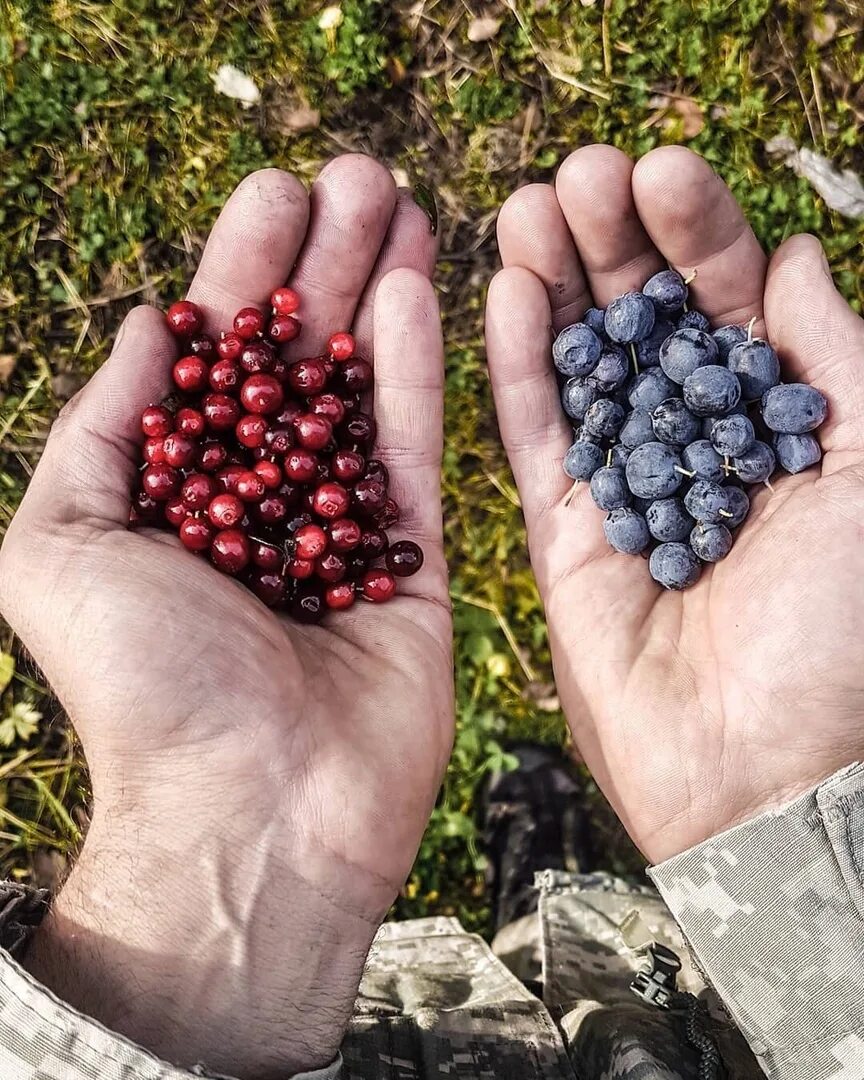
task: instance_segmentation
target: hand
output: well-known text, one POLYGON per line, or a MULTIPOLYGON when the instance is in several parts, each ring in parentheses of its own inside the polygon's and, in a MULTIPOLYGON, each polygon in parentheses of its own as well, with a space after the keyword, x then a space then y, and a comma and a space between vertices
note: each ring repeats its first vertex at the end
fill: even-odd
POLYGON ((141 439, 140 410, 168 392, 176 347, 159 312, 145 307, 131 312, 104 367, 61 415, 1 552, 0 594, 4 611, 48 677, 83 740, 94 787, 93 821, 81 859, 30 953, 30 969, 74 1005, 172 1061, 255 1080, 328 1064, 338 1050, 371 940, 412 865, 449 754, 453 725, 451 629, 440 507, 443 392, 442 338, 431 276, 437 251, 427 218, 384 168, 364 156, 345 156, 326 166, 308 194, 296 179, 275 169, 253 174, 233 193, 213 231, 188 296, 204 308, 209 332, 217 333, 243 305, 266 305, 272 289, 288 280, 301 295, 304 331, 289 356, 320 354, 330 332, 353 326, 361 354, 375 358, 378 455, 389 466, 406 533, 425 548, 425 568, 384 608, 363 603, 320 626, 302 626, 275 615, 240 585, 184 551, 169 534, 126 528, 141 439))
POLYGON ((594 146, 576 152, 563 164, 554 187, 534 184, 514 194, 502 210, 497 230, 504 267, 490 287, 487 315, 489 361, 501 431, 523 501, 533 565, 546 609, 558 689, 575 739, 590 769, 642 850, 655 863, 792 797, 864 754, 864 671, 860 657, 864 612, 860 582, 864 573, 864 325, 836 292, 820 245, 812 236, 792 237, 768 262, 730 192, 701 158, 680 147, 655 150, 635 165, 611 146, 594 146), (829 397, 830 417, 819 433, 825 453, 823 465, 759 491, 731 554, 684 593, 664 593, 651 581, 644 561, 613 553, 604 541, 602 517, 584 484, 568 506, 569 481, 560 467, 572 434, 560 408, 550 356, 551 332, 577 321, 584 310, 640 285, 667 262, 684 273, 697 272, 691 286, 693 301, 717 326, 757 319, 755 329, 779 350, 786 380, 801 379, 818 387, 829 397))

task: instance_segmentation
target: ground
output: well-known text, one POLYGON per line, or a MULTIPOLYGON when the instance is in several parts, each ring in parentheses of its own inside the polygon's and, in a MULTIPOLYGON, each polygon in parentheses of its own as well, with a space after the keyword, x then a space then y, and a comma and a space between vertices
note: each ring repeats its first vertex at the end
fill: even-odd
MULTIPOLYGON (((781 133, 860 173, 864 170, 864 64, 861 9, 855 0, 837 3, 754 0, 489 0, 345 1, 331 8, 304 0, 0 0, 0 529, 15 511, 56 410, 103 360, 121 318, 132 304, 180 295, 220 205, 243 174, 267 164, 294 170, 308 181, 327 157, 349 149, 375 154, 437 204, 443 247, 438 281, 446 314, 448 414, 444 481, 456 632, 459 712, 456 750, 432 823, 399 907, 400 913, 454 912, 481 929, 487 920, 475 810, 477 785, 491 770, 508 765, 507 743, 516 736, 562 742, 565 731, 552 680, 543 614, 529 569, 519 503, 497 439, 480 335, 484 289, 496 264, 494 221, 502 198, 523 182, 548 179, 569 151, 591 141, 610 141, 636 155, 662 143, 681 142, 704 154, 731 185, 768 248, 794 231, 811 230, 823 239, 839 285, 860 311, 864 296, 860 225, 829 210, 807 181, 765 149, 781 133), (212 75, 227 62, 251 76, 263 94, 249 110, 215 91, 212 75)), ((27 880, 56 881, 86 824, 87 780, 73 740, 35 671, 6 632, 0 644, 0 872, 27 880)), ((633 871, 639 866, 595 794, 595 820, 616 865, 633 871)))

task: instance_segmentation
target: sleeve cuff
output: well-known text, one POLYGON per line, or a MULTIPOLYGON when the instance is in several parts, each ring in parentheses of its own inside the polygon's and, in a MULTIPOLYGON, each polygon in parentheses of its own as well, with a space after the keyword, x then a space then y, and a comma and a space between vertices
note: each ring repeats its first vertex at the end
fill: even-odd
POLYGON ((852 764, 791 803, 750 820, 648 870, 688 941, 698 962, 735 1019, 768 1076, 790 1080, 858 1080, 864 1073, 864 764, 852 764))

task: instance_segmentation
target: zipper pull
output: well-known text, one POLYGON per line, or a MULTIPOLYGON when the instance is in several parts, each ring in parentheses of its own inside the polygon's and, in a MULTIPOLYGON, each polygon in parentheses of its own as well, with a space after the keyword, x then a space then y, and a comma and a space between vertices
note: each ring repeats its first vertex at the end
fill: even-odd
POLYGON ((677 978, 682 966, 680 959, 672 950, 661 944, 654 942, 647 946, 648 964, 644 969, 637 973, 629 988, 646 1003, 662 1009, 669 1009, 677 993, 677 978))

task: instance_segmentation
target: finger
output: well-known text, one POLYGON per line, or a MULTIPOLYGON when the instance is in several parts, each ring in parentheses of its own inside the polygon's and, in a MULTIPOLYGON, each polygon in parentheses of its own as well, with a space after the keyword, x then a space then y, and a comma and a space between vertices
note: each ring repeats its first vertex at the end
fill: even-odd
POLYGON ((840 467, 848 460, 842 456, 853 452, 859 461, 864 444, 864 322, 849 306, 836 289, 821 244, 814 236, 800 235, 789 238, 775 253, 768 268, 764 304, 769 339, 780 354, 785 381, 799 380, 815 385, 829 400, 828 418, 818 434, 823 447, 829 454, 823 465, 823 472, 840 467))
MULTIPOLYGON (((442 572, 441 465, 443 446, 443 409, 444 375, 443 346, 439 311, 433 287, 425 275, 414 269, 397 269, 383 278, 377 289, 374 317, 374 348, 376 360, 375 414, 378 427, 376 456, 383 460, 391 475, 390 493, 403 511, 399 528, 425 548, 428 557, 432 548, 437 553, 433 564, 442 572)), ((418 588, 423 590, 429 587, 420 574, 418 588)))
POLYGON ((170 388, 172 366, 176 358, 176 345, 161 313, 152 307, 135 308, 122 324, 109 359, 83 389, 63 409, 54 426, 21 507, 10 528, 26 534, 36 528, 83 523, 99 528, 127 525, 129 516, 130 496, 141 454, 140 414, 146 406, 163 398, 170 388))
POLYGON ((387 274, 396 269, 413 269, 431 281, 438 253, 438 238, 432 231, 429 217, 417 204, 410 189, 402 188, 397 191, 396 207, 385 239, 372 274, 360 300, 354 320, 353 331, 361 355, 372 356, 372 347, 375 298, 379 284, 387 274))
POLYGON ((313 355, 322 351, 331 333, 351 327, 358 304, 381 251, 396 205, 396 187, 390 172, 372 158, 357 154, 340 156, 325 167, 313 185, 311 193, 311 219, 307 238, 291 279, 291 285, 301 296, 300 318, 303 324, 303 334, 289 350, 290 355, 313 355))
POLYGON ((598 306, 604 307, 615 297, 629 290, 639 289, 650 275, 664 267, 665 263, 643 227, 635 205, 631 183, 633 163, 625 154, 611 146, 595 145, 576 150, 563 164, 556 179, 557 197, 574 241, 592 293, 598 306))
POLYGON ((486 340, 490 375, 501 436, 516 480, 529 528, 564 497, 571 486, 562 470, 563 457, 572 440, 572 432, 562 412, 551 355, 551 312, 547 293, 542 281, 531 272, 519 266, 501 270, 493 279, 488 290, 486 310, 486 340))
POLYGON ((309 198, 301 183, 288 173, 277 169, 266 169, 251 174, 240 183, 228 200, 211 233, 187 297, 203 308, 207 331, 213 335, 229 328, 237 311, 246 306, 268 307, 269 295, 288 278, 306 234, 309 218, 309 198))
POLYGON ((571 234, 553 187, 545 184, 532 184, 518 190, 507 199, 498 215, 497 236, 500 256, 504 267, 519 266, 531 271, 546 287, 552 314, 553 327, 557 331, 577 321, 592 303, 587 281, 571 234))
POLYGON ((671 146, 651 151, 636 164, 632 179, 634 201, 645 228, 668 263, 688 278, 695 273, 690 286, 692 301, 717 326, 732 323, 746 325, 755 316, 759 321, 755 332, 762 333, 762 305, 767 259, 732 193, 703 158, 683 147, 671 146))

